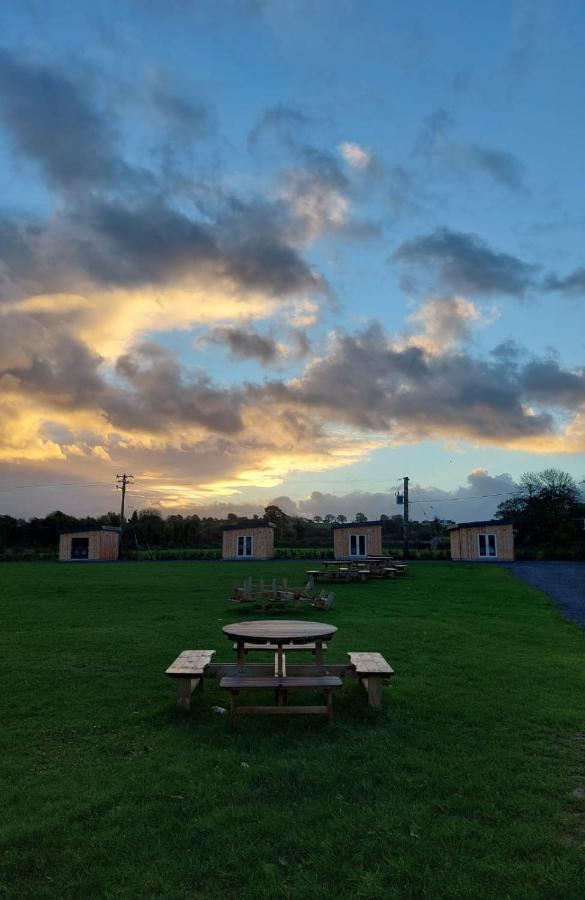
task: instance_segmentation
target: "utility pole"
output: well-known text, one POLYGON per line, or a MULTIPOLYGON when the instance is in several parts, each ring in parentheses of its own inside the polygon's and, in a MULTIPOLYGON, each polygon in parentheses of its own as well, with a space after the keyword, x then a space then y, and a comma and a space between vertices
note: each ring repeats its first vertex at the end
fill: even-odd
POLYGON ((403 479, 404 488, 403 501, 404 508, 403 519, 403 558, 408 560, 409 556, 409 497, 408 493, 409 477, 405 476, 403 479))
POLYGON ((121 475, 116 475, 117 488, 121 491, 120 527, 119 555, 121 554, 122 546, 123 531, 125 520, 124 516, 125 496, 127 486, 132 484, 133 475, 125 473, 121 475))

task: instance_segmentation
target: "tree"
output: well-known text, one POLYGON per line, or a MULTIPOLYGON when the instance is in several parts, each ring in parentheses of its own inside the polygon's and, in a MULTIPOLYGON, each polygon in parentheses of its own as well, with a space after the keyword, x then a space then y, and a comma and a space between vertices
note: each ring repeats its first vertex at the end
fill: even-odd
POLYGON ((330 524, 335 520, 335 516, 332 514, 326 514, 324 517, 324 522, 328 524, 330 524))
POLYGON ((565 550, 569 549, 578 539, 578 518, 580 507, 580 493, 577 483, 568 473, 553 469, 546 469, 539 473, 529 472, 521 476, 518 493, 498 506, 496 517, 510 520, 514 525, 518 545, 533 548, 551 546, 565 550))
POLYGON ((266 520, 276 525, 278 525, 287 518, 286 514, 279 507, 275 505, 268 505, 264 510, 264 516, 266 520))
POLYGON ((347 517, 342 514, 339 514, 336 518, 336 520, 337 522, 342 524, 346 522, 347 521, 347 517))
POLYGON ((355 516, 355 522, 358 523, 363 523, 368 521, 366 515, 360 512, 358 512, 355 516))
POLYGON ((321 516, 317 515, 316 514, 313 518, 313 520, 316 524, 320 524, 323 520, 321 516))

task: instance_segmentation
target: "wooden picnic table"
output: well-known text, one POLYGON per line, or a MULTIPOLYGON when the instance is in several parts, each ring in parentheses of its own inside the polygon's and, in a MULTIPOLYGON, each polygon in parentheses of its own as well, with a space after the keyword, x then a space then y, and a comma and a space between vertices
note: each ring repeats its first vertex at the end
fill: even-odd
POLYGON ((337 627, 320 622, 312 622, 289 620, 278 621, 270 620, 257 620, 234 623, 223 627, 223 631, 229 639, 236 642, 238 663, 244 664, 245 660, 245 643, 263 644, 270 643, 277 645, 276 662, 276 676, 283 676, 284 672, 283 659, 283 644, 306 644, 315 642, 315 662, 318 666, 323 664, 323 642, 330 639, 337 631, 337 627))

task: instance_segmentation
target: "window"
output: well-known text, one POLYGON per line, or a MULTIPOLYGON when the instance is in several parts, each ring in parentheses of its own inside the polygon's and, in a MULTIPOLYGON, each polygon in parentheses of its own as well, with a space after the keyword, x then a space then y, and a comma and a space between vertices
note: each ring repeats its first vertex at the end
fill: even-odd
POLYGON ((71 559, 88 559, 89 553, 89 538, 72 538, 71 545, 71 559))
POLYGON ((237 547, 237 557, 252 557, 252 536, 238 536, 237 547))
POLYGON ((496 557, 497 555, 496 535, 492 533, 488 534, 478 534, 478 549, 480 557, 496 557))
POLYGON ((358 535, 352 533, 350 536, 350 556, 366 556, 366 535, 362 534, 358 535))

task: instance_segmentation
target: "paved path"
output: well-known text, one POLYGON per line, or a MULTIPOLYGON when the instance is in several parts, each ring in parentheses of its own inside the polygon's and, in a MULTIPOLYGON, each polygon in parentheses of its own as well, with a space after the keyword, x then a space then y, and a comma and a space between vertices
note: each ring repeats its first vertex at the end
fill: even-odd
POLYGON ((568 618, 585 628, 585 562, 517 562, 506 565, 516 576, 536 588, 546 593, 568 618))

